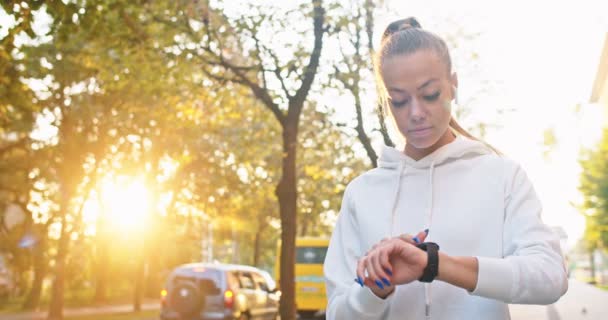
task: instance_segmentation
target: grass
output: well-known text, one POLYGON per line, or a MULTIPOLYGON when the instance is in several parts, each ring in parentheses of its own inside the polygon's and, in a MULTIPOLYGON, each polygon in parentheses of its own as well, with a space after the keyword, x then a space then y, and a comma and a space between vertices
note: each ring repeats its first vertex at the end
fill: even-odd
MULTIPOLYGON (((110 305, 129 304, 133 303, 133 296, 132 289, 124 285, 123 287, 108 291, 106 301, 102 303, 93 303, 94 292, 93 288, 88 288, 73 290, 66 290, 64 298, 64 307, 69 308, 90 307, 110 305)), ((23 312, 33 310, 27 310, 21 309, 26 296, 21 296, 19 297, 12 297, 6 300, 0 302, 0 314, 7 313, 23 312)), ((46 290, 42 295, 39 307, 39 309, 43 310, 47 309, 50 302, 50 290, 46 290)), ((144 297, 144 302, 154 298, 148 298, 144 297)))
POLYGON ((22 307, 22 301, 21 299, 9 298, 10 299, 4 301, 0 301, 0 315, 4 313, 12 313, 19 312, 23 311, 21 307, 22 307))
POLYGON ((135 313, 131 312, 127 313, 120 313, 100 315, 74 316, 67 316, 63 319, 70 320, 147 320, 158 319, 159 315, 159 310, 150 310, 148 311, 143 311, 135 313))

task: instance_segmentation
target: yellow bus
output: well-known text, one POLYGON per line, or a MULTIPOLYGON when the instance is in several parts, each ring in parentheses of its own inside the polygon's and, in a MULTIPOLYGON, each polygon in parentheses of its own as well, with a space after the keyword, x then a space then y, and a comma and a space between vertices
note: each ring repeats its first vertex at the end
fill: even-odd
MULTIPOLYGON (((323 264, 326 254, 330 238, 298 237, 296 241, 295 287, 296 293, 296 305, 298 313, 304 317, 310 317, 316 314, 322 313, 326 310, 327 301, 323 270, 323 264)), ((276 279, 280 279, 280 244, 279 242, 275 269, 276 279)))

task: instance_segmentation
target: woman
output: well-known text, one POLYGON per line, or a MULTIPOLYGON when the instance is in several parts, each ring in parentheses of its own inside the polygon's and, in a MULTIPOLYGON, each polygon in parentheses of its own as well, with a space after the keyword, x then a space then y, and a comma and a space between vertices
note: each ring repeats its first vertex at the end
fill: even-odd
POLYGON ((380 94, 406 144, 404 151, 386 147, 381 152, 378 167, 354 179, 346 189, 339 218, 332 236, 324 266, 329 301, 327 311, 327 319, 475 319, 510 319, 507 303, 551 304, 567 291, 567 279, 558 239, 540 219, 541 205, 527 176, 518 164, 498 154, 494 149, 475 139, 458 125, 450 112, 458 84, 445 42, 435 35, 422 29, 414 17, 394 22, 387 27, 375 63, 380 94))

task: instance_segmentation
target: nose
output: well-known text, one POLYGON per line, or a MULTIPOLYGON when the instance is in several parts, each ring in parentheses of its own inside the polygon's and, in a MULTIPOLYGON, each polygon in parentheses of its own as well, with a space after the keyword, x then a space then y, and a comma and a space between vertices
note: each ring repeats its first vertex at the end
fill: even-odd
POLYGON ((424 120, 426 115, 426 111, 423 106, 418 99, 412 99, 411 103, 410 114, 410 119, 414 122, 419 122, 422 120, 424 120))

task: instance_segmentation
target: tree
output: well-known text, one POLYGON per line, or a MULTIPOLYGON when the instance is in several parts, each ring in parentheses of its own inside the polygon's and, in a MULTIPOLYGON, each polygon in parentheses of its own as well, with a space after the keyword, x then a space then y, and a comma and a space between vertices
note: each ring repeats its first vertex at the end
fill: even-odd
MULTIPOLYGON (((374 18, 376 6, 372 0, 360 0, 351 2, 340 9, 339 19, 336 23, 335 37, 341 52, 339 60, 333 63, 334 71, 331 77, 334 87, 347 92, 352 96, 356 119, 355 130, 357 138, 362 145, 373 167, 377 167, 377 160, 378 156, 372 145, 372 137, 365 128, 364 111, 370 92, 368 86, 373 80, 373 61, 374 57, 373 38, 374 18)), ((384 144, 391 146, 395 145, 388 133, 385 120, 385 109, 377 103, 375 110, 379 127, 371 130, 380 133, 384 144)))
MULTIPOLYGON (((32 207, 27 224, 40 234, 39 251, 24 254, 19 265, 34 264, 36 272, 30 293, 39 298, 47 264, 52 263, 53 280, 49 318, 61 319, 64 293, 94 279, 97 300, 103 301, 109 289, 137 278, 133 291, 134 310, 138 308, 144 293, 157 294, 163 270, 200 258, 203 226, 210 221, 227 224, 218 241, 236 243, 234 248, 251 249, 251 254, 220 257, 271 267, 279 231, 278 225, 282 225, 283 256, 283 319, 295 317, 293 273, 295 233, 320 234, 328 232, 324 222, 333 216, 347 180, 363 166, 350 149, 352 140, 330 125, 327 112, 307 100, 319 65, 325 27, 322 3, 316 0, 285 12, 253 5, 254 14, 236 18, 203 2, 120 2, 99 0, 86 2, 54 2, 36 8, 50 17, 49 28, 24 45, 7 65, 24 79, 24 92, 30 91, 31 108, 5 108, 2 116, 23 118, 21 136, 28 137, 35 117, 48 120, 57 133, 41 140, 31 140, 0 155, 6 166, 0 174, 0 187, 19 181, 19 188, 2 195, 13 200, 24 194, 32 197, 18 200, 27 208, 32 207), (144 177, 154 199, 170 199, 168 203, 154 202, 138 244, 118 245, 116 239, 130 239, 111 229, 111 221, 100 213, 95 235, 88 233, 92 226, 82 219, 86 200, 101 201, 102 180, 110 176, 134 176, 144 177), (299 31, 288 31, 289 51, 269 37, 271 30, 283 30, 295 18, 300 19, 303 13, 311 22, 299 31), (25 84, 34 80, 45 85, 34 91, 25 84), (73 277, 69 270, 83 270, 73 277), (247 226, 237 221, 256 221, 247 226), (285 20, 271 18, 276 17, 285 13, 285 20)), ((19 234, 14 233, 2 245, 15 252, 19 234)), ((11 95, 0 104, 16 106, 25 95, 11 95)), ((14 132, 15 121, 2 122, 2 132, 14 132)))
MULTIPOLYGON (((0 164, 0 199, 1 205, 17 205, 25 215, 24 227, 3 233, 0 237, 8 237, 0 242, 10 245, 7 249, 17 261, 24 261, 23 255, 31 256, 31 259, 25 259, 33 264, 34 276, 29 290, 20 283, 20 289, 28 293, 23 305, 27 308, 36 308, 39 304, 43 280, 47 267, 46 251, 47 241, 47 231, 51 220, 30 208, 47 198, 47 190, 39 190, 38 184, 44 184, 45 178, 49 176, 48 163, 49 152, 39 149, 39 143, 34 135, 30 135, 33 129, 36 116, 40 110, 37 98, 25 79, 29 76, 31 64, 23 50, 26 45, 18 45, 16 40, 26 38, 35 39, 41 36, 33 27, 34 17, 33 13, 42 6, 42 2, 19 3, 3 2, 0 9, 13 19, 14 23, 6 25, 8 32, 1 40, 0 51, 0 164), (28 240, 26 247, 22 240, 28 240)), ((17 274, 26 275, 27 265, 19 265, 17 274)))
POLYGON ((281 279, 281 317, 286 320, 295 318, 295 288, 294 279, 296 222, 297 212, 297 178, 296 173, 297 141, 300 116, 318 69, 325 31, 324 26, 325 15, 321 0, 313 0, 294 11, 268 13, 269 8, 261 6, 251 6, 247 13, 233 19, 224 15, 216 8, 212 9, 207 5, 186 8, 183 12, 196 10, 197 16, 182 16, 174 23, 175 17, 156 17, 179 29, 188 40, 189 44, 183 45, 183 51, 189 53, 201 62, 200 67, 208 76, 220 82, 238 84, 248 88, 255 97, 272 113, 282 129, 282 166, 281 177, 275 191, 278 199, 281 222, 281 279), (277 47, 272 48, 276 43, 267 36, 264 42, 260 30, 284 30, 293 19, 302 19, 295 16, 312 9, 313 34, 312 47, 303 45, 303 41, 292 43, 291 52, 281 52, 284 56, 279 55, 277 47), (285 16, 285 19, 270 19, 278 16, 285 16), (193 27, 193 19, 200 28, 193 27))
POLYGON ((298 170, 299 213, 298 218, 298 236, 329 236, 333 227, 334 219, 340 208, 343 193, 348 183, 368 167, 363 158, 357 157, 352 147, 356 142, 355 138, 351 137, 333 124, 330 120, 333 115, 329 110, 317 110, 311 101, 311 106, 304 112, 302 121, 303 127, 302 133, 299 139, 301 152, 297 162, 301 164, 298 170))
POLYGON ((599 144, 595 150, 586 150, 583 154, 580 161, 582 169, 579 188, 584 198, 581 208, 586 217, 587 227, 586 225, 585 239, 591 252, 599 247, 604 248, 608 247, 608 129, 605 129, 599 144))

